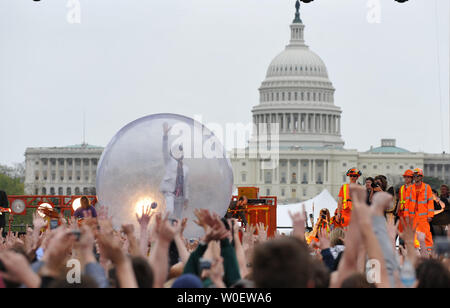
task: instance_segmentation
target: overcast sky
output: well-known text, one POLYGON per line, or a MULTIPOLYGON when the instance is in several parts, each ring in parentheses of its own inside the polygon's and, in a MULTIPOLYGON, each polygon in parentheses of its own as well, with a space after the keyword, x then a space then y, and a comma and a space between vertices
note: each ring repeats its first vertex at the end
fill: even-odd
MULTIPOLYGON (((192 116, 201 114, 205 123, 250 122, 251 108, 259 103, 258 88, 263 80, 270 62, 289 43, 289 25, 294 17, 295 0, 81 0, 81 24, 70 24, 67 20, 69 0, 0 0, 0 164, 10 164, 23 161, 26 147, 62 146, 82 143, 83 110, 86 110, 86 140, 89 144, 105 146, 116 132, 128 122, 149 114, 167 112, 192 116)), ((449 29, 450 0, 415 0, 400 4, 392 0, 381 0, 381 23, 367 22, 368 0, 316 0, 302 6, 301 17, 306 26, 305 33, 306 44, 325 61, 330 79, 336 89, 335 104, 343 109, 342 132, 346 148, 367 151, 371 145, 379 146, 381 138, 396 138, 398 146, 414 151, 437 153, 449 150, 449 29), (439 94, 439 67, 442 90, 439 94)))

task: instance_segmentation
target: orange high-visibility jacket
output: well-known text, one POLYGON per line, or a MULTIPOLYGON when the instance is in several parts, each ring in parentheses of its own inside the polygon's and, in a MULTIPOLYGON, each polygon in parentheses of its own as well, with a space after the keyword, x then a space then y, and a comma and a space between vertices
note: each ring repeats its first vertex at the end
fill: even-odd
POLYGON ((406 185, 406 184, 401 186, 399 194, 399 199, 398 204, 399 210, 398 212, 399 216, 403 216, 404 212, 406 208, 406 203, 408 196, 409 198, 411 183, 410 185, 406 185))
POLYGON ((432 190, 429 184, 422 183, 420 187, 418 188, 413 183, 409 188, 409 194, 406 198, 405 210, 404 214, 406 218, 406 216, 413 217, 417 219, 417 221, 425 221, 429 218, 434 218, 434 206, 432 190), (417 201, 416 198, 418 189, 421 192, 419 193, 417 201))
POLYGON ((350 197, 349 184, 344 184, 341 188, 339 195, 339 197, 342 197, 342 209, 345 210, 351 210, 352 208, 352 202, 350 197))

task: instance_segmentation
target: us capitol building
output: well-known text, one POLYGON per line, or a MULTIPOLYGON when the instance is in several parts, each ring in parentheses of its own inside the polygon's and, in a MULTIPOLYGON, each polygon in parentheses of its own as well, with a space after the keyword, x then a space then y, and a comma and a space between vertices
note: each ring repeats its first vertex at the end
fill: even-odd
MULTIPOLYGON (((277 196, 280 202, 296 202, 310 199, 326 189, 336 198, 340 187, 347 179, 346 172, 349 168, 356 167, 362 171, 363 176, 383 174, 387 175, 390 185, 401 183, 404 170, 418 167, 424 169, 425 176, 440 178, 446 183, 450 183, 450 154, 436 154, 416 153, 397 147, 395 139, 382 139, 380 147, 372 148, 365 152, 344 148, 344 142, 341 135, 341 122, 342 110, 334 102, 334 88, 329 78, 326 66, 319 56, 309 49, 304 40, 304 27, 297 4, 297 10, 294 21, 290 26, 290 41, 285 50, 275 57, 269 66, 266 77, 260 88, 260 103, 252 109, 253 123, 259 127, 275 125, 279 126, 279 157, 275 169, 262 169, 263 159, 249 155, 248 149, 235 149, 230 154, 235 186, 259 186, 261 195, 277 196), (238 156, 237 152, 244 152, 244 156, 238 156)), ((71 195, 95 194, 95 177, 97 167, 103 148, 84 144, 72 146, 49 148, 28 148, 25 154, 26 162, 25 194, 71 195)), ((254 134, 258 141, 259 129, 254 134)))
POLYGON ((248 154, 250 146, 246 150, 238 149, 231 152, 235 186, 254 186, 259 187, 261 195, 277 196, 280 202, 296 202, 310 199, 326 188, 336 199, 341 185, 348 181, 346 174, 347 170, 353 167, 360 169, 364 176, 386 175, 390 185, 400 184, 405 169, 422 168, 426 176, 437 177, 450 184, 450 154, 436 154, 414 153, 396 146, 396 139, 382 139, 380 147, 372 148, 366 152, 344 149, 344 142, 341 135, 341 124, 342 109, 334 104, 334 88, 329 78, 326 66, 320 57, 305 44, 304 35, 305 26, 300 17, 298 3, 294 21, 290 26, 290 41, 285 50, 275 57, 268 67, 266 77, 259 89, 260 103, 252 109, 255 130, 253 134, 258 142, 261 125, 269 131, 271 126, 276 125, 279 129, 279 161, 272 170, 263 168, 263 159, 248 154), (247 152, 244 157, 238 152, 247 152))

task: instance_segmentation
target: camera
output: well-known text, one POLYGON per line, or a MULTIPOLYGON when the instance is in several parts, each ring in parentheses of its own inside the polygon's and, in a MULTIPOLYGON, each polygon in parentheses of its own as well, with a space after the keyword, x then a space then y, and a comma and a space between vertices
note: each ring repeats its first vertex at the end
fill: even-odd
POLYGON ((379 184, 375 182, 374 181, 371 185, 372 188, 375 188, 379 187, 379 184))
POLYGON ((323 214, 322 213, 321 218, 325 220, 327 218, 325 214, 323 214))
POLYGON ((200 271, 210 269, 211 267, 211 261, 207 259, 203 258, 200 258, 199 263, 199 265, 200 271))

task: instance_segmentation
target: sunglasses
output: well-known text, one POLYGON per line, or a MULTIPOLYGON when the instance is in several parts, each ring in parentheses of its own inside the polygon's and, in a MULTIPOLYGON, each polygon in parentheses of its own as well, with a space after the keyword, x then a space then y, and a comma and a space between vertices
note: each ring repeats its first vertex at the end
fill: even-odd
POLYGON ((358 178, 360 176, 354 175, 350 175, 351 178, 358 178))

